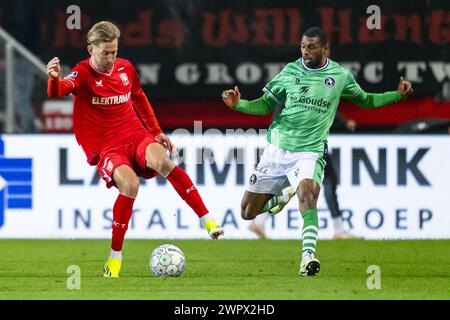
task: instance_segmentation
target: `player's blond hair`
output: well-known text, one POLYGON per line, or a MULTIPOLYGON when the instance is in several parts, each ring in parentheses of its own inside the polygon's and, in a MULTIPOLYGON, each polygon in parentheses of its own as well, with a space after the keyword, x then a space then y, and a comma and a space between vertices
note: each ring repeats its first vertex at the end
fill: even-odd
POLYGON ((92 26, 87 35, 87 43, 90 45, 97 45, 104 42, 110 42, 120 37, 120 30, 116 25, 109 21, 101 21, 92 26))

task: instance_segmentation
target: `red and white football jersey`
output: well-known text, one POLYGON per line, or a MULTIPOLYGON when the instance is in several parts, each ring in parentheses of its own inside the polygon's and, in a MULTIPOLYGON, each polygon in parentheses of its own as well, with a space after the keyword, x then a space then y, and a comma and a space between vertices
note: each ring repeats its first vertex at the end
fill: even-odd
POLYGON ((77 64, 63 80, 50 77, 48 85, 48 95, 53 98, 72 93, 74 97, 73 126, 75 135, 78 142, 82 147, 90 164, 96 164, 97 158, 101 151, 123 144, 132 133, 145 127, 154 135, 162 132, 157 122, 152 108, 143 91, 136 71, 133 65, 126 59, 116 58, 113 68, 107 73, 101 72, 94 67, 89 58, 77 64))

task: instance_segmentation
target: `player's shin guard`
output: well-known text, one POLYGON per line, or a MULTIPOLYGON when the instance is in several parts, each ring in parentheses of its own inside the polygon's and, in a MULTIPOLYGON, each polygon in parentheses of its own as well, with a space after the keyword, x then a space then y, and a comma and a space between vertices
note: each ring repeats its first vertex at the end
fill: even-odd
POLYGON ((132 214, 132 210, 135 199, 121 194, 120 193, 114 205, 113 210, 112 238, 111 248, 116 251, 120 251, 122 250, 125 234, 128 228, 128 224, 132 214))
POLYGON ((302 213, 303 220, 302 239, 302 258, 309 254, 314 259, 316 249, 316 245, 318 236, 318 215, 316 209, 308 209, 302 213))
POLYGON ((184 170, 177 166, 175 166, 170 173, 166 177, 180 196, 194 211, 198 216, 200 218, 209 212, 208 211, 204 204, 202 199, 199 194, 196 188, 191 180, 184 170))

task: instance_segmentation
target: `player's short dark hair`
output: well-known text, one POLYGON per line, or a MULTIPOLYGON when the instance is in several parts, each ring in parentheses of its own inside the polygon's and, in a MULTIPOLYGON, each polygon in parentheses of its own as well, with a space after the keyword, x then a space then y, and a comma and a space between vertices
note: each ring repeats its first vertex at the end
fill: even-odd
POLYGON ((303 36, 312 37, 318 37, 320 42, 324 45, 329 43, 328 42, 327 37, 323 31, 320 27, 315 26, 308 29, 304 32, 303 36))

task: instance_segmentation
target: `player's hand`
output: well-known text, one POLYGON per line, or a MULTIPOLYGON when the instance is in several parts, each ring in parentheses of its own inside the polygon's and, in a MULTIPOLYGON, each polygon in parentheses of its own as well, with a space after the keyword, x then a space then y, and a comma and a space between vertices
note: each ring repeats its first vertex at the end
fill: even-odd
POLYGON ((175 155, 177 155, 177 150, 176 148, 171 141, 164 133, 159 133, 155 138, 159 141, 169 150, 169 152, 175 155))
POLYGON ((47 71, 48 75, 54 78, 58 77, 61 70, 60 63, 60 61, 58 57, 55 57, 49 61, 47 65, 47 71))
POLYGON ((222 98, 224 102, 229 108, 234 109, 236 105, 240 100, 241 95, 237 86, 235 86, 234 89, 227 90, 222 92, 222 98))
POLYGON ((403 99, 404 99, 410 96, 413 92, 412 86, 410 81, 404 80, 403 77, 400 77, 399 85, 398 86, 397 90, 403 99))

